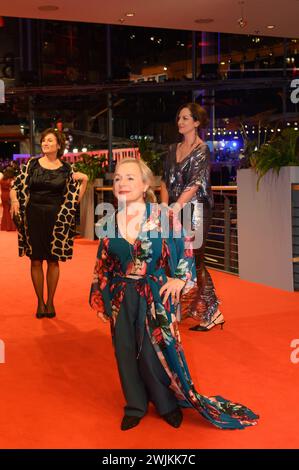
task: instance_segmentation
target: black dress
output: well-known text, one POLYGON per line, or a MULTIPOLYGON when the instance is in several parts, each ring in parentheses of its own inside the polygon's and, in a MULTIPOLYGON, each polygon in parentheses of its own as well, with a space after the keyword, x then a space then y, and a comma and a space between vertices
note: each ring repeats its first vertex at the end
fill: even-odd
POLYGON ((69 176, 68 166, 63 165, 57 169, 45 169, 37 161, 30 173, 28 184, 30 197, 26 209, 26 216, 27 220, 29 241, 32 248, 32 253, 30 257, 33 260, 50 260, 55 261, 59 258, 51 253, 51 244, 53 237, 53 232, 57 217, 64 200, 64 195, 66 188, 66 182, 69 176))
POLYGON ((182 193, 198 184, 198 189, 191 200, 191 202, 197 202, 202 204, 202 212, 197 210, 195 204, 192 219, 193 230, 203 230, 202 235, 202 244, 199 249, 194 250, 197 268, 197 275, 198 289, 191 291, 186 297, 182 299, 181 305, 182 316, 191 316, 199 321, 209 322, 218 309, 219 302, 215 292, 214 284, 208 271, 205 266, 204 259, 205 247, 212 216, 213 198, 210 181, 210 151, 207 144, 201 143, 193 149, 189 155, 184 158, 181 162, 177 162, 176 157, 177 144, 171 145, 164 164, 162 180, 165 182, 169 197, 169 204, 176 202, 182 193))

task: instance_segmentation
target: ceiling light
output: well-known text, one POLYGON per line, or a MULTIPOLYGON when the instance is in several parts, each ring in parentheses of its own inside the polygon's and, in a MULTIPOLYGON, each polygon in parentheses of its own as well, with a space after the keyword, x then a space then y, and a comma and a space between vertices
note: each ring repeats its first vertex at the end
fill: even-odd
POLYGON ((134 17, 135 15, 135 13, 133 12, 129 12, 125 14, 125 16, 130 17, 134 17))
POLYGON ((200 19, 195 19, 194 22, 198 24, 206 24, 214 22, 214 19, 210 18, 198 18, 200 19))
POLYGON ((276 27, 273 25, 267 25, 267 28, 269 29, 273 29, 276 27))
POLYGON ((242 17, 237 20, 240 28, 243 28, 247 26, 247 21, 242 17))
POLYGON ((47 11, 47 12, 51 11, 55 11, 59 9, 59 7, 55 5, 42 5, 37 8, 41 11, 47 11))
POLYGON ((240 17, 237 21, 238 24, 240 28, 243 28, 247 26, 247 21, 244 14, 244 3, 246 3, 242 0, 237 3, 240 5, 240 9, 241 13, 240 17))

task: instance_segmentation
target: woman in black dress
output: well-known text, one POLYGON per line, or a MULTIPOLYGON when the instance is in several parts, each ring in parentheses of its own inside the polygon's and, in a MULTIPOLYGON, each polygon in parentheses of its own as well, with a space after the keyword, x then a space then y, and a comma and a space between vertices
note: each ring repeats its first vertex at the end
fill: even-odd
POLYGON ((31 276, 38 302, 36 315, 37 319, 45 317, 51 318, 55 316, 54 297, 59 277, 59 261, 65 261, 72 258, 75 221, 76 206, 84 194, 88 179, 83 173, 73 172, 71 165, 61 160, 65 147, 65 135, 54 129, 46 129, 41 136, 42 157, 38 158, 31 158, 26 165, 22 166, 21 171, 14 183, 11 193, 11 210, 13 215, 19 215, 20 220, 18 226, 19 256, 27 255, 31 260, 31 276), (47 270, 46 277, 48 294, 46 303, 44 299, 44 279, 43 260, 47 260, 47 270))
POLYGON ((198 289, 192 291, 182 302, 182 313, 200 321, 200 324, 189 329, 199 331, 207 331, 218 324, 222 327, 224 323, 224 318, 218 307, 219 303, 211 277, 204 264, 204 251, 212 215, 213 199, 210 182, 210 152, 207 144, 201 140, 198 134, 199 128, 204 128, 207 123, 207 114, 204 108, 195 103, 188 103, 179 109, 177 115, 178 132, 183 136, 182 142, 170 146, 164 165, 161 187, 161 202, 169 205, 175 203, 174 210, 179 212, 187 202, 202 203, 202 211, 197 208, 196 203, 193 207, 192 225, 194 230, 202 230, 202 243, 200 248, 195 251, 195 258, 198 262, 197 271, 198 289))

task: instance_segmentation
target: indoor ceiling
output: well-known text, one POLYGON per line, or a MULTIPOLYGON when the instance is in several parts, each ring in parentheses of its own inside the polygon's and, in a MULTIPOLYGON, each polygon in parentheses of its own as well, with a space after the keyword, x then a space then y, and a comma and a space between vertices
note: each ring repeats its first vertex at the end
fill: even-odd
POLYGON ((287 0, 283 1, 273 0, 173 0, 111 0, 107 1, 95 0, 16 0, 1 2, 0 15, 4 16, 89 22, 94 23, 119 24, 135 26, 208 31, 241 34, 254 34, 283 37, 299 37, 298 19, 299 15, 299 0, 287 0), (134 16, 126 16, 127 13, 134 13, 134 16))

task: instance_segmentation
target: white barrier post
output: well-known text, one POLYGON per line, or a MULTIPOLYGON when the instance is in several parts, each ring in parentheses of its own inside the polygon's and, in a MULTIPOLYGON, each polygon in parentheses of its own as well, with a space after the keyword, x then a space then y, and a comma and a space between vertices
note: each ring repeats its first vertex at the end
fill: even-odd
POLYGON ((0 104, 6 103, 5 102, 5 86, 4 81, 0 79, 0 104))

